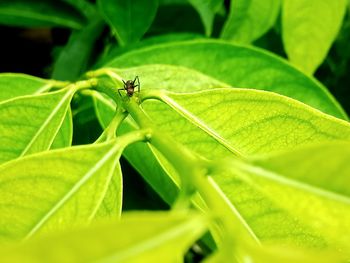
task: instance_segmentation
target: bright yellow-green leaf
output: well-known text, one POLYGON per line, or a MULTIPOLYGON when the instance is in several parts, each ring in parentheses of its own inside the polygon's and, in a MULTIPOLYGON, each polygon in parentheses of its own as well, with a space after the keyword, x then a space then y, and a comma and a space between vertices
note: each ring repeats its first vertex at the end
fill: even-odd
MULTIPOLYGON (((237 261, 229 261, 234 263, 239 262, 245 262, 248 258, 250 261, 248 262, 261 263, 297 263, 311 263, 309 262, 328 263, 330 262, 335 263, 341 263, 346 262, 346 258, 339 253, 333 250, 329 250, 325 249, 321 250, 313 249, 303 249, 291 246, 284 246, 280 244, 258 245, 247 245, 241 238, 234 248, 230 248, 237 261)), ((227 255, 219 251, 210 256, 203 261, 203 263, 221 263, 227 261, 227 255)))
POLYGON ((72 142, 73 132, 73 126, 72 113, 70 108, 68 108, 66 115, 58 132, 50 148, 50 149, 54 149, 63 148, 71 146, 72 142))
POLYGON ((72 97, 75 91, 74 89, 64 89, 59 91, 40 95, 20 97, 5 101, 0 104, 0 163, 28 154, 48 150, 52 144, 63 121, 69 106, 72 97))
POLYGON ((121 221, 96 224, 84 229, 80 229, 41 238, 37 238, 17 246, 0 249, 0 261, 13 263, 20 262, 26 262, 30 263, 39 262, 132 262, 183 262, 183 255, 196 240, 203 234, 207 227, 207 220, 200 215, 192 213, 142 212, 124 214, 121 221))
POLYGON ((270 29, 274 24, 276 20, 280 10, 280 0, 233 0, 230 5, 230 14, 224 25, 221 35, 223 39, 231 40, 240 43, 250 43, 260 37, 270 29))
MULTIPOLYGON (((47 80, 39 78, 24 74, 14 73, 0 73, 0 102, 21 96, 38 94, 49 91, 55 85, 55 81, 47 80)), ((71 113, 69 109, 63 122, 61 127, 58 132, 52 144, 52 148, 63 148, 71 145, 72 139, 72 118, 71 113)))
POLYGON ((221 173, 214 176, 214 180, 219 184, 232 203, 245 219, 257 236, 264 240, 283 243, 296 242, 293 244, 303 247, 332 248, 343 253, 349 258, 350 245, 350 192, 348 188, 349 181, 350 142, 334 142, 325 144, 319 144, 297 149, 289 152, 258 158, 249 163, 233 161, 227 169, 225 174, 221 173))
POLYGON ((350 139, 350 123, 325 114, 302 103, 274 93, 256 90, 223 88, 185 94, 175 93, 163 91, 161 96, 168 106, 153 100, 147 101, 143 104, 143 108, 162 129, 171 134, 179 141, 209 158, 217 158, 231 152, 239 155, 248 156, 259 153, 267 153, 294 148, 294 147, 311 143, 341 139, 350 139))
POLYGON ((324 60, 329 50, 339 31, 345 14, 347 2, 346 0, 283 0, 282 20, 283 40, 285 49, 290 61, 301 69, 306 73, 311 75, 324 60))
MULTIPOLYGON (((83 225, 89 223, 94 217, 104 197, 116 166, 120 155, 120 145, 114 141, 108 143, 76 147, 39 153, 31 155, 8 162, 0 166, 0 241, 24 239, 37 233, 54 231, 59 229, 70 228, 74 225, 83 225)), ((116 190, 115 194, 120 197, 121 185, 116 190)))
POLYGON ((96 213, 96 218, 115 218, 115 219, 120 217, 122 209, 123 192, 122 190, 123 186, 122 179, 122 173, 120 165, 116 165, 116 166, 111 179, 104 197, 100 206, 96 213))
POLYGON ((35 77, 28 75, 16 73, 0 73, 0 102, 13 98, 25 95, 29 95, 38 94, 49 90, 53 86, 53 82, 43 79, 35 77))

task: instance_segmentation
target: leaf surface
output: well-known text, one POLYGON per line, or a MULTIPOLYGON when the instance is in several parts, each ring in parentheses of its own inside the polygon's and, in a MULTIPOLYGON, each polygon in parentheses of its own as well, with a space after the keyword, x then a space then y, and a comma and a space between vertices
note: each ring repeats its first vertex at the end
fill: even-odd
POLYGON ((244 47, 221 41, 213 40, 195 40, 158 45, 129 52, 118 57, 107 63, 106 66, 111 67, 129 67, 139 65, 160 63, 178 65, 194 69, 234 87, 260 89, 275 92, 295 99, 305 103, 322 111, 340 118, 347 119, 346 115, 339 105, 324 87, 316 80, 306 76, 275 55, 255 48, 244 47))
POLYGON ((237 0, 231 2, 230 9, 230 13, 228 18, 226 21, 221 34, 221 38, 234 41, 240 43, 250 43, 262 36, 265 33, 274 25, 278 16, 280 8, 280 0, 237 0))
POLYGON ((26 95, 31 95, 36 94, 47 91, 53 86, 53 83, 48 80, 43 79, 24 74, 14 73, 0 73, 0 102, 13 98, 26 95))
MULTIPOLYGON (((70 228, 75 225, 85 225, 92 220, 104 197, 120 155, 120 145, 114 142, 108 143, 76 147, 39 153, 14 160, 0 166, 0 237, 0 241, 22 239, 38 233, 55 231, 59 229, 70 228)), ((118 192, 114 194, 121 196, 118 192)))
POLYGON ((197 214, 192 214, 156 212, 139 212, 137 213, 126 213, 120 222, 112 222, 97 224, 85 229, 80 229, 67 233, 63 233, 38 239, 34 239, 17 247, 10 248, 1 250, 0 260, 4 262, 118 262, 154 262, 158 261, 167 262, 182 261, 184 253, 203 233, 207 226, 206 220, 201 216, 197 214), (59 255, 56 251, 60 251, 59 255))
POLYGON ((98 6, 101 12, 105 19, 113 29, 116 36, 121 45, 125 45, 131 43, 137 42, 146 32, 150 26, 156 14, 158 6, 158 0, 135 0, 131 1, 117 0, 98 0, 98 6))
POLYGON ((72 97, 75 91, 69 88, 55 92, 31 96, 20 97, 5 101, 0 104, 0 153, 0 163, 28 154, 36 152, 44 151, 49 149, 65 117, 72 97))
POLYGON ((289 152, 255 158, 251 163, 233 163, 226 175, 222 174, 214 175, 214 179, 220 186, 257 235, 264 240, 279 242, 296 242, 292 245, 319 248, 317 249, 331 248, 340 251, 349 258, 350 204, 348 185, 349 185, 349 142, 335 141, 337 142, 318 144, 300 148, 289 152))
MULTIPOLYGON (((55 81, 48 80, 39 78, 24 74, 14 73, 0 73, 0 102, 21 96, 27 95, 31 95, 43 93, 50 90, 55 85, 55 81)), ((57 134, 52 145, 52 148, 63 148, 71 145, 73 129, 72 124, 72 118, 70 109, 69 109, 63 122, 62 125, 57 134)))
POLYGON ((325 58, 340 29, 346 10, 347 0, 339 0, 335 1, 329 0, 283 0, 282 21, 283 40, 285 49, 291 62, 308 74, 312 75, 325 58))
POLYGON ((161 98, 168 106, 153 100, 148 100, 143 103, 143 107, 146 112, 162 129, 175 137, 179 141, 209 158, 217 158, 231 152, 238 155, 249 156, 253 154, 268 153, 284 150, 291 149, 297 146, 318 142, 336 140, 350 140, 350 123, 323 113, 295 100, 270 92, 247 89, 240 89, 222 88, 182 94, 162 91, 161 98))
POLYGON ((51 149, 56 149, 68 147, 72 145, 73 133, 73 127, 72 112, 70 108, 69 107, 62 123, 60 128, 50 148, 51 149))
POLYGON ((66 27, 77 29, 81 28, 85 21, 84 17, 76 10, 69 5, 63 2, 52 1, 48 0, 44 1, 36 0, 13 0, 9 1, 0 1, 0 24, 12 26, 35 27, 55 26, 66 27))

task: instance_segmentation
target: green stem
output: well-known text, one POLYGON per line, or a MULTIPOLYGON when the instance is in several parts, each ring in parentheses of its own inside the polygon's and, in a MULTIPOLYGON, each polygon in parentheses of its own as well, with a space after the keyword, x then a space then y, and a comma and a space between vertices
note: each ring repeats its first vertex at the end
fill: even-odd
POLYGON ((116 138, 116 132, 118 128, 122 122, 127 116, 127 112, 123 109, 121 107, 117 107, 117 110, 112 120, 107 127, 100 136, 95 142, 96 143, 100 143, 106 141, 112 140, 116 138))
POLYGON ((72 83, 66 86, 68 88, 76 89, 74 90, 77 91, 90 88, 96 87, 98 84, 98 80, 95 78, 91 78, 91 79, 79 81, 74 83, 72 83))
POLYGON ((190 196, 195 192, 195 188, 191 179, 197 175, 202 174, 205 168, 201 159, 192 152, 175 141, 174 142, 173 138, 162 132, 160 132, 158 128, 154 126, 152 122, 139 106, 136 99, 132 98, 128 101, 126 101, 123 105, 138 125, 142 128, 149 128, 152 132, 149 142, 163 154, 175 168, 180 176, 181 182, 181 188, 180 194, 174 206, 176 208, 181 208, 188 207, 190 203, 190 196))
POLYGON ((133 143, 141 141, 148 141, 151 131, 148 129, 140 129, 142 130, 138 130, 130 132, 117 138, 117 140, 122 150, 123 149, 133 143))

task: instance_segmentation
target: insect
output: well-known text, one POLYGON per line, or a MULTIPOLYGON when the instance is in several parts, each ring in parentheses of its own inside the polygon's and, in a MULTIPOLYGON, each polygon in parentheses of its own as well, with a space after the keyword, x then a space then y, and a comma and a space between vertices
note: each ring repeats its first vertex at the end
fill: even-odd
POLYGON ((136 76, 134 80, 127 80, 126 83, 123 79, 124 87, 119 89, 118 90, 119 95, 121 95, 120 93, 121 89, 123 91, 124 89, 127 93, 127 96, 132 97, 135 91, 136 86, 139 89, 136 91, 140 92, 140 84, 138 76, 136 76), (135 85, 136 79, 137 81, 137 85, 135 85))

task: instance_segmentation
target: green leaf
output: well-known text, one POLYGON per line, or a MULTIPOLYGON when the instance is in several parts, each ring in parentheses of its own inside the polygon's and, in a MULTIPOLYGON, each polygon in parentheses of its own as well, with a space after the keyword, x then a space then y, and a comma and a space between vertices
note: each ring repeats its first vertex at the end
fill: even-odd
POLYGON ((98 0, 98 6, 101 12, 105 19, 113 29, 116 36, 121 45, 125 45, 131 43, 137 42, 146 32, 150 26, 156 14, 158 6, 158 0, 135 0, 131 1, 117 0, 98 0))
POLYGON ((68 108, 67 112, 64 118, 60 128, 50 148, 51 149, 56 149, 68 147, 72 145, 73 131, 73 126, 72 113, 70 108, 68 108))
POLYGON ((205 28, 205 35, 210 36, 212 32, 212 29, 215 15, 219 10, 223 4, 223 0, 188 0, 195 9, 196 9, 200 16, 205 28))
MULTIPOLYGON (((0 102, 17 97, 27 95, 32 95, 42 93, 47 91, 51 89, 55 85, 55 81, 42 79, 28 75, 15 73, 0 73, 0 102)), ((69 109, 60 129, 57 134, 52 145, 52 148, 61 148, 66 147, 71 145, 72 139, 72 123, 70 109, 69 109)))
POLYGON ((45 0, 47 1, 35 0, 13 0, 9 1, 0 1, 0 24, 3 24, 11 26, 36 27, 51 26, 68 27, 78 29, 82 27, 85 21, 84 17, 71 6, 60 1, 53 1, 45 0))
POLYGON ((201 236, 206 229, 207 225, 206 219, 197 214, 154 212, 140 212, 136 213, 126 213, 123 217, 121 221, 104 223, 97 224, 85 229, 80 229, 67 233, 62 233, 38 239, 34 239, 21 245, 5 249, 1 249, 0 256, 0 261, 5 262, 30 262, 50 262, 160 262, 178 262, 182 261, 183 255, 195 241, 195 240, 201 236))
MULTIPOLYGON (((327 250, 309 249, 311 248, 304 249, 298 248, 294 246, 284 246, 280 244, 258 245, 248 245, 243 243, 245 242, 239 239, 239 243, 237 243, 233 252, 235 257, 239 259, 238 262, 243 262, 247 257, 255 263, 296 263, 294 262, 303 263, 317 262, 320 263, 327 263, 331 262, 336 263, 336 262, 341 263, 346 262, 346 258, 335 251, 331 249, 327 250)), ((204 260, 203 263, 219 263, 227 261, 227 255, 226 255, 220 251, 215 253, 204 260)))
POLYGON ((299 246, 321 248, 333 248, 350 258, 350 240, 349 236, 350 230, 350 192, 348 188, 349 180, 350 142, 333 142, 329 143, 314 145, 275 155, 257 158, 249 163, 232 161, 230 175, 226 169, 226 174, 214 175, 214 179, 220 186, 256 234, 262 239, 281 243, 292 242, 299 246))
POLYGON ((67 88, 56 92, 31 96, 20 97, 5 101, 0 104, 0 163, 28 154, 36 152, 44 151, 49 149, 61 125, 69 107, 70 102, 75 90, 67 88))
POLYGON ((250 43, 257 39, 267 32, 275 23, 279 13, 280 9, 280 0, 236 0, 231 2, 230 9, 230 13, 228 18, 226 21, 221 34, 221 38, 234 41, 240 43, 250 43))
POLYGON ((122 179, 122 172, 119 163, 116 166, 109 184, 105 194, 104 198, 101 203, 99 208, 96 213, 95 218, 112 218, 116 219, 120 217, 122 209, 122 205, 123 195, 122 188, 123 184, 122 179))
POLYGON ((162 91, 160 95, 162 99, 167 105, 153 100, 148 100, 143 103, 143 108, 162 130, 171 134, 179 141, 208 158, 219 158, 231 153, 243 156, 249 156, 260 153, 269 153, 293 148, 297 146, 319 142, 343 139, 350 139, 350 123, 323 113, 295 100, 270 92, 247 89, 238 89, 222 88, 184 94, 162 91))
POLYGON ((322 111, 340 118, 347 119, 345 112, 325 88, 315 79, 307 77, 278 57, 272 54, 259 49, 238 46, 233 44, 214 40, 193 40, 152 46, 123 54, 105 65, 109 67, 129 67, 139 65, 159 63, 179 65, 195 69, 219 80, 225 82, 234 87, 260 89, 275 92, 295 99, 305 103, 322 111), (205 53, 205 59, 202 58, 205 53))
POLYGON ((24 74, 14 73, 0 73, 0 102, 13 98, 26 95, 31 95, 40 93, 48 91, 49 89, 53 87, 53 82, 43 79, 24 74))
MULTIPOLYGON (((83 225, 89 223, 93 218, 101 203, 113 174, 114 169, 120 155, 120 145, 114 141, 108 143, 76 147, 39 153, 31 155, 8 162, 0 166, 0 241, 24 239, 37 233, 48 232, 71 227, 75 225, 83 225)), ((115 194, 120 196, 120 192, 115 194)))
POLYGON ((308 74, 312 75, 325 58, 340 29, 346 10, 346 0, 339 0, 335 1, 329 0, 283 0, 282 20, 283 40, 285 49, 291 62, 308 74))
POLYGON ((75 80, 88 68, 92 53, 95 43, 97 39, 100 35, 103 29, 104 25, 103 21, 99 18, 95 18, 87 25, 80 30, 72 33, 67 44, 63 49, 54 65, 54 69, 52 74, 52 78, 60 80, 75 80))

